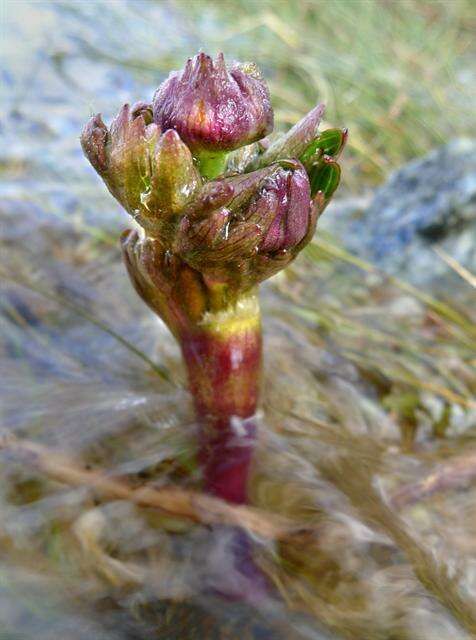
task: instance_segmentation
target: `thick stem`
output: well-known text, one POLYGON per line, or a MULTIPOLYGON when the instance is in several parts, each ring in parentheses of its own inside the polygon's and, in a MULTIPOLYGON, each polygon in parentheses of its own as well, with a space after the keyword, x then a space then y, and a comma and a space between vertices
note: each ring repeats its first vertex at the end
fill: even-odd
POLYGON ((246 502, 248 474, 256 435, 255 417, 259 396, 261 368, 261 333, 259 309, 257 296, 253 294, 241 299, 228 310, 215 313, 208 313, 198 325, 183 332, 181 336, 181 346, 188 373, 190 389, 193 395, 197 414, 201 427, 199 455, 203 467, 205 487, 210 493, 237 504, 246 502))
MULTIPOLYGON (((255 416, 259 398, 261 371, 262 347, 259 307, 256 293, 242 298, 226 310, 213 313, 207 313, 199 325, 184 333, 181 342, 183 355, 188 371, 190 389, 193 394, 197 416, 200 424, 199 457, 203 471, 204 483, 206 491, 231 503, 240 504, 246 503, 249 473, 256 436, 255 416)), ((267 578, 256 565, 253 558, 251 541, 247 533, 237 529, 231 531, 230 546, 231 567, 214 578, 212 590, 230 599, 247 599, 254 604, 269 595, 270 590, 267 578)), ((222 530, 218 535, 225 535, 222 530)))
MULTIPOLYGON (((148 239, 142 241, 136 233, 127 233, 122 240, 125 261, 132 281, 138 293, 157 314, 164 319, 180 344, 188 372, 189 384, 194 399, 197 416, 200 423, 199 458, 203 472, 205 488, 211 494, 238 505, 247 502, 247 489, 249 472, 256 435, 255 416, 259 398, 261 366, 261 332, 259 308, 256 292, 250 292, 240 297, 220 283, 205 282, 202 276, 178 259, 171 259, 158 242, 148 239)), ((254 604, 262 597, 267 597, 270 591, 267 579, 254 562, 251 541, 246 531, 231 529, 230 554, 232 565, 226 572, 221 568, 210 589, 229 598, 250 599, 254 604)))

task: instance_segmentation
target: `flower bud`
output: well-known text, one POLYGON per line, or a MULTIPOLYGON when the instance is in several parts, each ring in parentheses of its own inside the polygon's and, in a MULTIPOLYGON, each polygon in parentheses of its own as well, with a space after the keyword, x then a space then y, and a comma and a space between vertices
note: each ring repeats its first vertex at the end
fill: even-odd
MULTIPOLYGON (((205 184, 198 196, 184 211, 183 216, 174 247, 175 251, 183 256, 188 256, 190 262, 213 260, 211 261, 223 260, 223 241, 230 249, 232 245, 235 251, 239 251, 240 247, 236 244, 237 236, 237 221, 245 222, 246 218, 244 214, 247 205, 258 191, 264 179, 274 171, 276 167, 267 167, 254 172, 213 181, 205 184)), ((240 230, 240 236, 246 241, 245 227, 242 223, 240 230)), ((248 233, 248 240, 254 246, 256 242, 255 232, 251 238, 248 233)), ((253 225, 253 231, 256 231, 256 225, 253 225)))
POLYGON ((131 110, 131 115, 133 119, 137 118, 138 116, 142 116, 146 125, 152 124, 153 120, 153 114, 152 105, 146 102, 142 101, 138 101, 132 105, 131 110))
POLYGON ((101 176, 112 194, 131 215, 135 215, 141 206, 141 194, 148 186, 150 182, 151 164, 150 159, 153 155, 153 150, 159 135, 159 130, 155 124, 146 125, 143 114, 139 112, 135 118, 132 114, 130 108, 127 103, 122 108, 108 130, 99 115, 94 116, 87 124, 83 130, 81 137, 81 142, 84 153, 96 170, 101 176))
POLYGON ((291 250, 301 242, 308 230, 310 209, 310 190, 309 179, 303 166, 296 162, 296 168, 292 170, 282 170, 267 179, 263 187, 263 192, 254 207, 259 207, 261 199, 273 197, 274 204, 274 214, 271 222, 259 246, 259 251, 263 253, 291 250))
POLYGON ((81 142, 84 152, 113 195, 145 230, 137 242, 127 244, 128 265, 136 261, 147 276, 136 278, 136 288, 146 291, 145 299, 160 303, 159 315, 168 317, 164 309, 176 293, 175 307, 186 306, 189 319, 202 313, 208 292, 213 292, 213 309, 217 308, 217 297, 224 304, 286 266, 312 238, 318 217, 326 207, 339 183, 341 170, 337 161, 347 139, 347 129, 331 129, 319 134, 318 127, 325 108, 319 104, 285 134, 277 138, 268 135, 272 129, 273 117, 268 90, 255 66, 234 64, 227 68, 222 53, 214 61, 202 52, 187 61, 184 70, 172 72, 156 92, 152 103, 142 102, 123 107, 108 129, 99 115, 93 117, 82 131, 81 142), (142 244, 161 256, 160 264, 144 259, 137 262, 134 251, 142 244), (167 288, 158 275, 168 272, 167 288))
POLYGON ((97 172, 102 176, 107 170, 107 165, 106 144, 108 135, 108 131, 107 127, 104 123, 100 114, 95 114, 87 123, 84 127, 80 139, 83 152, 97 172))
POLYGON ((233 196, 228 195, 228 203, 210 212, 206 217, 194 215, 193 207, 195 203, 191 203, 189 214, 183 218, 179 229, 175 249, 190 266, 202 272, 209 280, 225 282, 239 289, 247 289, 272 274, 281 267, 285 253, 287 263, 294 257, 295 252, 309 232, 311 217, 310 185, 305 169, 298 161, 283 161, 282 163, 261 169, 252 173, 225 179, 206 185, 200 196, 207 190, 213 193, 225 193, 225 184, 229 195, 231 188, 233 196))
POLYGON ((86 156, 105 182, 111 193, 134 218, 152 235, 157 235, 170 225, 171 221, 195 195, 201 183, 200 175, 194 164, 191 152, 175 131, 169 130, 162 134, 155 123, 146 124, 152 119, 151 107, 145 103, 137 103, 131 108, 126 103, 108 129, 99 115, 93 117, 86 125, 81 136, 81 143, 86 156))
POLYGON ((253 142, 265 136, 273 129, 273 114, 268 90, 255 65, 245 65, 235 64, 227 70, 223 54, 219 54, 215 62, 207 54, 199 53, 193 59, 189 59, 183 71, 172 72, 155 93, 153 104, 154 120, 162 130, 170 128, 175 129, 194 154, 229 151, 253 142))
MULTIPOLYGON (((181 140, 178 133, 170 129, 161 135, 156 145, 154 156, 153 168, 150 180, 150 188, 143 192, 141 196, 141 201, 150 216, 151 220, 160 220, 166 217, 172 217, 178 215, 183 208, 193 197, 201 183, 200 175, 194 165, 192 156, 188 148, 181 140)), ((141 215, 148 216, 143 210, 141 215)))

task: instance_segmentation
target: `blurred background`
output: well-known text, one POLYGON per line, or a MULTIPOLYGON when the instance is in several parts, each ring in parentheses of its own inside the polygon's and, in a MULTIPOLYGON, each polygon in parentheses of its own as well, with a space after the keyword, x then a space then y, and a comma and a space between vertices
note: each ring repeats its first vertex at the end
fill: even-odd
POLYGON ((171 337, 136 298, 121 263, 116 238, 129 221, 81 154, 79 132, 89 116, 99 112, 108 123, 123 103, 149 99, 162 80, 198 50, 258 64, 270 86, 278 130, 286 130, 319 101, 328 105, 322 128, 347 126, 351 134, 343 163, 343 182, 311 245, 292 267, 263 287, 266 372, 263 415, 252 485, 253 504, 270 515, 283 514, 316 532, 303 540, 257 540, 257 559, 280 594, 265 609, 224 602, 206 592, 204 572, 228 572, 220 531, 136 507, 122 499, 99 504, 84 488, 53 481, 31 462, 0 451, 0 639, 264 638, 467 639, 476 635, 476 512, 475 297, 476 275, 475 8, 471 0, 423 1, 352 0, 302 1, 102 0, 60 1, 3 0, 1 5, 0 286, 0 429, 6 434, 32 440, 135 483, 200 487, 200 473, 195 464, 193 415, 178 354, 171 337))

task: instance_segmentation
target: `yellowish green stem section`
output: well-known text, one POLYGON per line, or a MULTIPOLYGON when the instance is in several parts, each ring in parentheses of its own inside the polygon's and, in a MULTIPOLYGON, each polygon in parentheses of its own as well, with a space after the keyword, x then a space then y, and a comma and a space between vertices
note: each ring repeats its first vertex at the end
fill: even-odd
POLYGON ((259 304, 256 292, 237 299, 235 304, 222 311, 206 313, 198 324, 183 332, 180 337, 182 350, 188 370, 190 385, 198 414, 203 417, 208 416, 219 419, 228 419, 232 416, 247 418, 255 413, 258 400, 261 366, 261 330, 259 304))
POLYGON ((208 180, 214 179, 223 173, 224 173, 226 166, 228 154, 227 152, 218 152, 213 153, 207 152, 200 152, 196 157, 201 175, 208 180))

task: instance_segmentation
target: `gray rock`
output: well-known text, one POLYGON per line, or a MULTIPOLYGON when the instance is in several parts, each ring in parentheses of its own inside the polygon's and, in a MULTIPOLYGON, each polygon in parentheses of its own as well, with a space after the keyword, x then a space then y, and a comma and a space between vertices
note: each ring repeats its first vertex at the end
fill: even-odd
POLYGON ((476 139, 458 139, 406 164, 393 174, 385 185, 376 191, 368 208, 363 201, 356 201, 353 208, 349 203, 337 204, 333 212, 326 214, 324 227, 336 235, 348 249, 386 270, 416 284, 435 285, 442 284, 442 276, 450 276, 450 268, 434 251, 436 245, 470 271, 476 272, 476 139))

